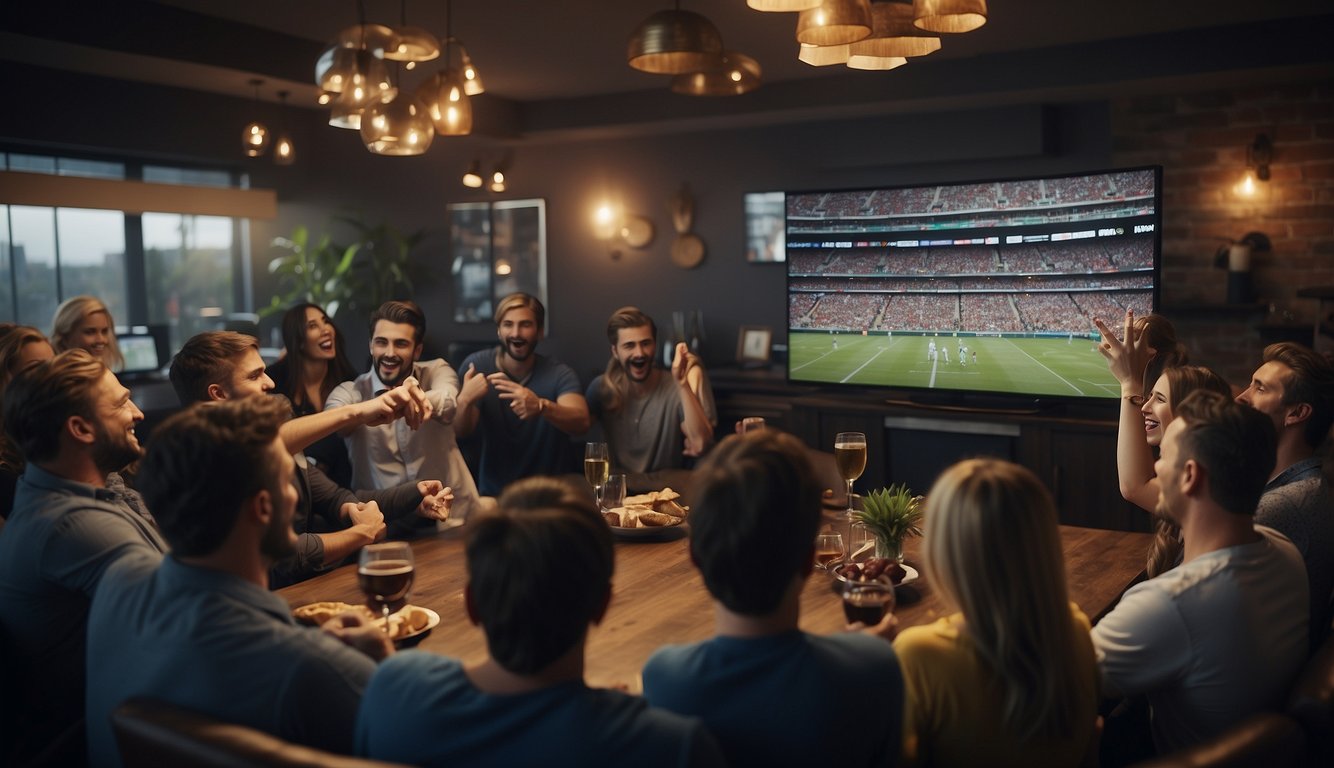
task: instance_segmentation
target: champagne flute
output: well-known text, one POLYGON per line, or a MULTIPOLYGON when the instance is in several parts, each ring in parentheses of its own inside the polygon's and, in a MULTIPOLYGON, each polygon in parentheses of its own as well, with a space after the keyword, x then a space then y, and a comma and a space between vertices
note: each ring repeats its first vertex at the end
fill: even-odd
POLYGON ((836 465, 840 475, 846 482, 847 503, 846 518, 850 524, 854 519, 855 513, 852 502, 854 481, 864 473, 867 457, 866 435, 860 432, 841 432, 836 435, 834 449, 836 465))
POLYGON ((817 534, 815 544, 815 560, 818 567, 827 571, 843 558, 845 552, 843 538, 840 533, 827 531, 817 534))
POLYGON ((609 510, 623 507, 626 493, 626 474, 613 474, 608 476, 602 487, 600 509, 609 510))
POLYGON ((378 606, 384 620, 384 630, 387 635, 390 631, 388 618, 391 604, 404 600, 413 582, 414 574, 413 554, 408 542, 385 542, 366 546, 360 551, 358 569, 358 580, 361 590, 367 597, 371 608, 378 606))
POLYGON ((587 442, 585 451, 584 466, 585 479, 593 489, 596 503, 601 506, 602 487, 606 482, 609 472, 609 456, 606 442, 587 442))

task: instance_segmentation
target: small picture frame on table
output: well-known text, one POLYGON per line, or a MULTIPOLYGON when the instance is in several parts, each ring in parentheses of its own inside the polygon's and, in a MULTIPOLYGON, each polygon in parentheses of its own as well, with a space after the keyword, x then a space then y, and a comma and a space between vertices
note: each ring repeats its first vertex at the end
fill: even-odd
POLYGON ((772 329, 767 326, 740 326, 738 335, 737 361, 741 367, 769 365, 770 360, 772 336, 772 329))

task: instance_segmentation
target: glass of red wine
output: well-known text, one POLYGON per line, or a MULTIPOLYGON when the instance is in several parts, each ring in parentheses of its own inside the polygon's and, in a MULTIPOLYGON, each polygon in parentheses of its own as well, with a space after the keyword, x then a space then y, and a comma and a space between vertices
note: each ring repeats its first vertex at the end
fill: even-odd
POLYGON ((369 608, 378 608, 384 619, 384 631, 388 634, 390 630, 388 618, 392 608, 401 608, 414 579, 414 563, 412 550, 407 542, 385 542, 364 547, 359 554, 358 579, 360 588, 367 597, 369 608))
POLYGON ((877 625, 888 612, 892 612, 895 604, 894 586, 888 576, 868 581, 840 578, 841 592, 845 617, 850 624, 859 622, 869 627, 877 625))

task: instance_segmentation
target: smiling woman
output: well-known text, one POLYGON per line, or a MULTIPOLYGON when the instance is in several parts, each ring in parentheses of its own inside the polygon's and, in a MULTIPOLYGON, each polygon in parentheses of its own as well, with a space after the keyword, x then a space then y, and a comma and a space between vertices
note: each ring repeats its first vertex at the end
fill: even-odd
POLYGON ((105 304, 99 298, 84 295, 68 299, 58 307, 52 322, 51 343, 56 352, 79 348, 88 351, 117 373, 124 368, 124 361, 114 331, 114 321, 105 304))

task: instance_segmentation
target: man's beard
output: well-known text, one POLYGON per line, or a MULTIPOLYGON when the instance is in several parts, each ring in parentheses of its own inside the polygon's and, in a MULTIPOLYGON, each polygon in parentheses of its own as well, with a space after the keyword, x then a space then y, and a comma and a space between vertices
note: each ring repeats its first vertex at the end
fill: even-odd
POLYGON ((517 347, 509 340, 503 341, 503 348, 506 356, 517 362, 521 362, 527 360, 535 351, 536 344, 532 343, 524 343, 517 347))
POLYGON ((386 387, 391 389, 401 384, 412 373, 413 363, 397 355, 382 355, 374 358, 374 368, 377 376, 386 387), (387 359, 399 361, 398 366, 397 373, 392 380, 383 378, 381 363, 387 359))
POLYGON ((632 356, 624 359, 621 364, 623 369, 630 380, 639 383, 646 381, 653 371, 653 358, 650 356, 632 356), (640 375, 636 375, 636 368, 632 366, 632 361, 643 361, 643 365, 638 370, 643 373, 640 375))
POLYGON ((95 430, 94 441, 91 447, 91 457, 101 473, 105 474, 123 469, 128 465, 142 457, 142 449, 136 444, 132 444, 127 436, 123 435, 121 440, 114 440, 107 429, 100 425, 95 430))
MULTIPOLYGON (((291 534, 292 519, 290 515, 283 520, 275 505, 275 511, 260 541, 260 553, 274 563, 295 555, 295 548, 291 534)), ((275 500, 281 500, 281 494, 274 496, 275 500)))

